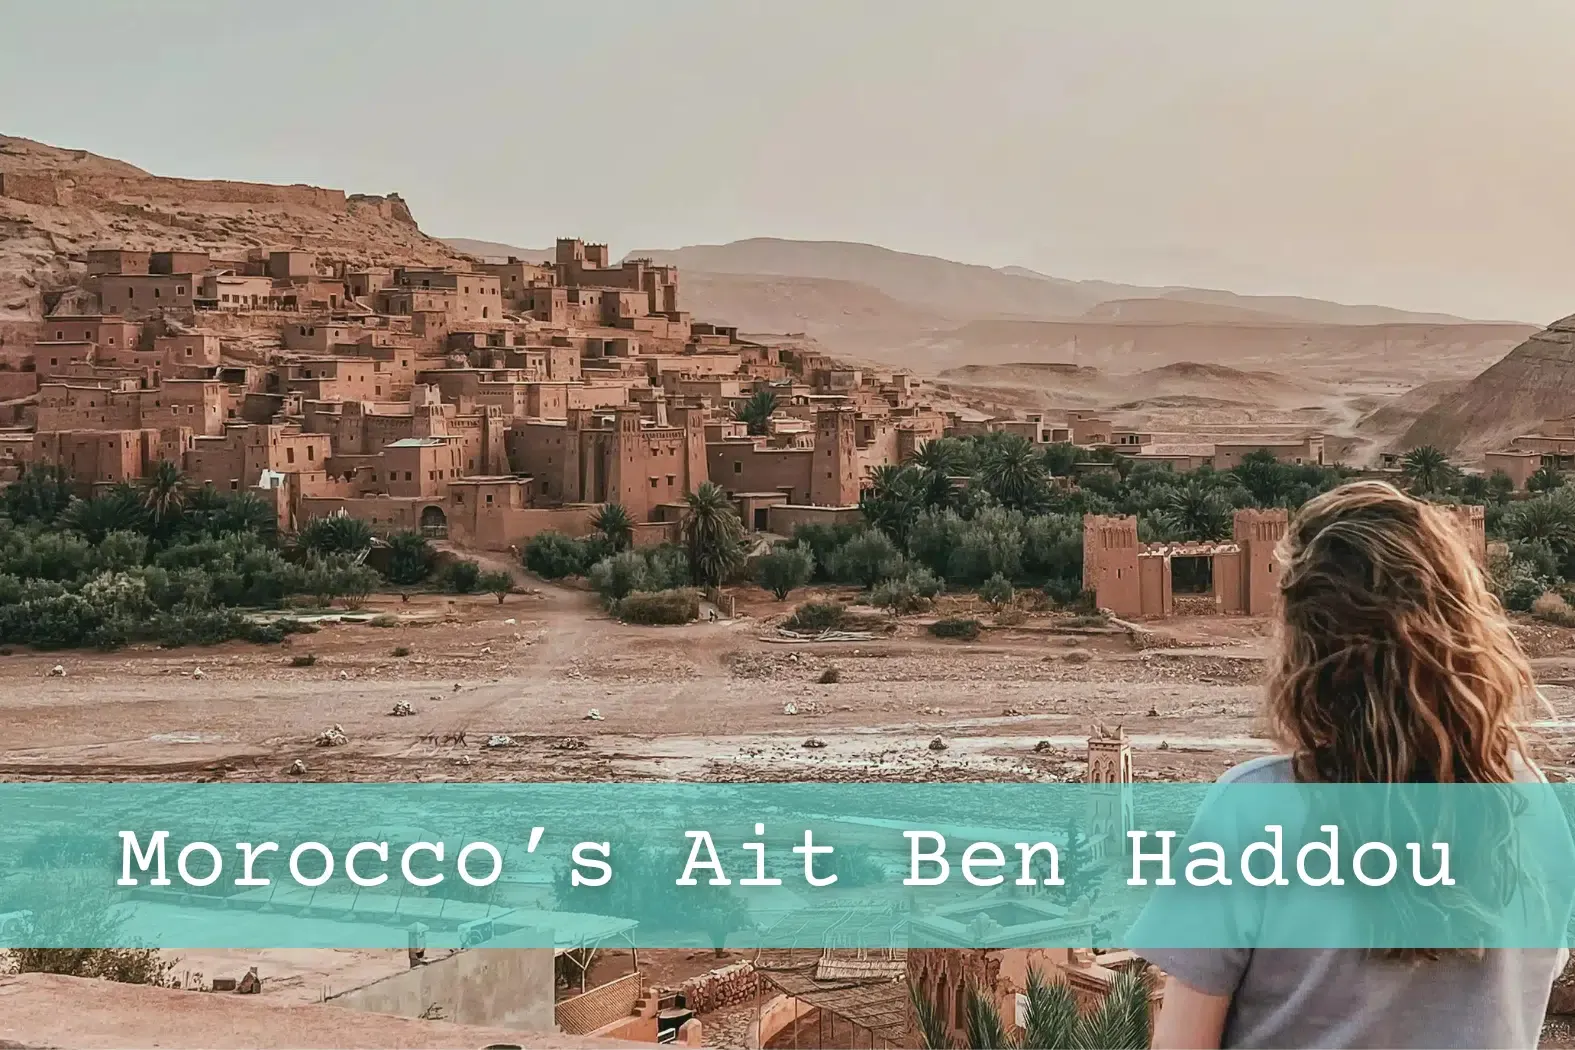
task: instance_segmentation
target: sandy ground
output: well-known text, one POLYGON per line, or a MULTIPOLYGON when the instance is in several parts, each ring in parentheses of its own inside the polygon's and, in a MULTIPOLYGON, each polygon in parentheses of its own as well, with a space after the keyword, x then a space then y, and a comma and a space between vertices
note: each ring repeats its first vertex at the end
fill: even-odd
MULTIPOLYGON (((1126 726, 1141 779, 1211 779, 1235 762, 1269 749, 1257 728, 1258 683, 1268 646, 1264 625, 1240 618, 1186 617, 1153 626, 1154 642, 1140 650, 1124 633, 1072 634, 1047 616, 988 632, 975 644, 936 641, 914 622, 872 641, 801 644, 778 643, 770 620, 791 608, 747 593, 737 620, 669 628, 629 627, 605 618, 586 592, 546 585, 499 605, 492 597, 381 599, 364 611, 409 617, 401 626, 331 625, 279 648, 232 643, 215 648, 0 656, 0 778, 280 780, 298 758, 313 781, 713 780, 1061 780, 1081 777, 1082 744, 1093 721, 1126 726), (314 735, 337 723, 351 741, 344 747, 314 748, 314 735), (508 734, 516 746, 485 748, 488 734, 508 734), (416 708, 411 717, 390 716, 400 699, 416 708), (841 680, 820 685, 821 672, 834 665, 841 680), (800 745, 812 735, 828 745, 812 751, 800 745), (939 735, 950 745, 941 753, 927 747, 939 735)), ((1547 695, 1563 719, 1575 714, 1568 632, 1527 629, 1547 695)), ((1563 766, 1569 728, 1561 723, 1539 727, 1553 766, 1563 766)))
MULTIPOLYGON (((1126 723, 1148 776, 1208 776, 1265 745, 1250 736, 1260 639, 1238 637, 1243 621, 1185 625, 1197 638, 1175 632, 1179 644, 1222 639, 1216 648, 1137 651, 1124 635, 1056 635, 1039 623, 988 633, 979 644, 938 643, 913 624, 872 642, 778 645, 768 624, 755 618, 667 629, 627 627, 603 618, 586 594, 555 587, 499 605, 491 597, 378 602, 366 611, 451 619, 391 627, 330 625, 283 648, 235 644, 203 649, 0 656, 1 777, 276 780, 298 758, 312 780, 901 779, 1061 779, 1073 774, 1090 721, 1126 723), (351 743, 331 750, 312 746, 312 737, 330 724, 341 724, 351 743), (517 746, 495 750, 480 746, 494 732, 511 735, 517 746), (415 706, 411 717, 390 717, 399 699, 415 706), (829 665, 841 673, 836 685, 816 681, 829 665), (815 752, 799 746, 812 734, 829 745, 815 752), (1088 664, 1064 659, 1072 647, 1092 655, 1088 664), (952 745, 942 754, 927 749, 938 734, 952 745), (315 656, 310 667, 292 667, 293 657, 315 656)), ((754 608, 779 615, 789 608, 765 601, 754 608)))

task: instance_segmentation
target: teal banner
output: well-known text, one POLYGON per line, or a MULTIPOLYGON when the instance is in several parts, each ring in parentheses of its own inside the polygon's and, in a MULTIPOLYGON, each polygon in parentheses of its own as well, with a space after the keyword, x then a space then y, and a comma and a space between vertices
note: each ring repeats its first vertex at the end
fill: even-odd
POLYGON ((1161 947, 1567 947, 1575 898, 1574 787, 1541 784, 1445 786, 906 784, 46 784, 0 784, 0 947, 343 948, 491 945, 591 947, 626 941, 641 947, 1161 947))

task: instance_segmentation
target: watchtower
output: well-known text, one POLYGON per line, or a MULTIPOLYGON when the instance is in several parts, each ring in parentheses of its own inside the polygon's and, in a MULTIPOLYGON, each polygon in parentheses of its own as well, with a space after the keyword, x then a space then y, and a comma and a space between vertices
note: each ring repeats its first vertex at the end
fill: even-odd
POLYGON ((1133 825, 1133 804, 1130 790, 1133 783, 1132 755, 1130 744, 1121 725, 1111 730, 1102 724, 1094 724, 1088 737, 1086 782, 1089 786, 1088 840, 1092 855, 1099 860, 1123 850, 1127 832, 1133 825))

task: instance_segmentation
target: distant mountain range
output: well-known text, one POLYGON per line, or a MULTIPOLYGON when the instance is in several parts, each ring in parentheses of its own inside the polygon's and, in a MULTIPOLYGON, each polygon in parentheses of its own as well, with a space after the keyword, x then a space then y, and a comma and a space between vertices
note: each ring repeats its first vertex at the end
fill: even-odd
MULTIPOLYGON (((1228 291, 1182 287, 1146 287, 1099 281, 1075 281, 1053 277, 1020 267, 995 268, 900 252, 863 243, 752 238, 719 245, 697 245, 671 249, 639 249, 627 255, 680 266, 682 289, 690 274, 809 279, 861 286, 935 318, 946 318, 956 323, 985 319, 1096 320, 1147 323, 1275 323, 1360 325, 1405 323, 1456 324, 1467 319, 1445 314, 1411 312, 1377 305, 1349 305, 1302 297, 1238 295, 1228 291), (1112 308, 1114 302, 1131 304, 1122 309, 1112 308)), ((457 250, 484 256, 514 256, 535 261, 552 258, 552 249, 532 249, 463 238, 444 239, 457 250)), ((840 297, 853 300, 868 294, 847 288, 840 297)), ((736 280, 728 285, 735 293, 744 290, 736 280)), ((888 327, 912 327, 900 322, 888 327)))
MULTIPOLYGON (((1537 326, 1286 296, 1248 296, 1220 290, 1065 280, 1020 267, 994 268, 899 252, 867 244, 757 238, 725 244, 636 250, 627 254, 679 266, 680 303, 697 317, 737 325, 743 333, 804 335, 846 358, 907 367, 1008 410, 1099 404, 1117 409, 1130 424, 1162 429, 1204 421, 1298 419, 1351 440, 1345 453, 1360 459, 1391 443, 1415 420, 1404 440, 1479 448, 1567 403, 1575 372, 1546 385, 1526 364, 1545 343, 1535 340, 1474 382, 1469 380, 1537 331, 1537 326), (1417 389, 1382 417, 1374 409, 1412 387, 1417 389)), ((475 255, 550 260, 553 251, 453 238, 448 246, 475 255)))

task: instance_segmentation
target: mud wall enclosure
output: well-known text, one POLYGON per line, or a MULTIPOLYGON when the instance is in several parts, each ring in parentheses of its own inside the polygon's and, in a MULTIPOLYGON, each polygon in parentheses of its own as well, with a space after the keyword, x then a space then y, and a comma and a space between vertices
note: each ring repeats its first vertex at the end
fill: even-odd
POLYGON ((554 1013, 554 962, 551 948, 495 949, 469 949, 330 998, 333 1005, 412 1018, 435 1017, 457 1023, 510 1028, 533 1032, 556 1032, 554 1013))

